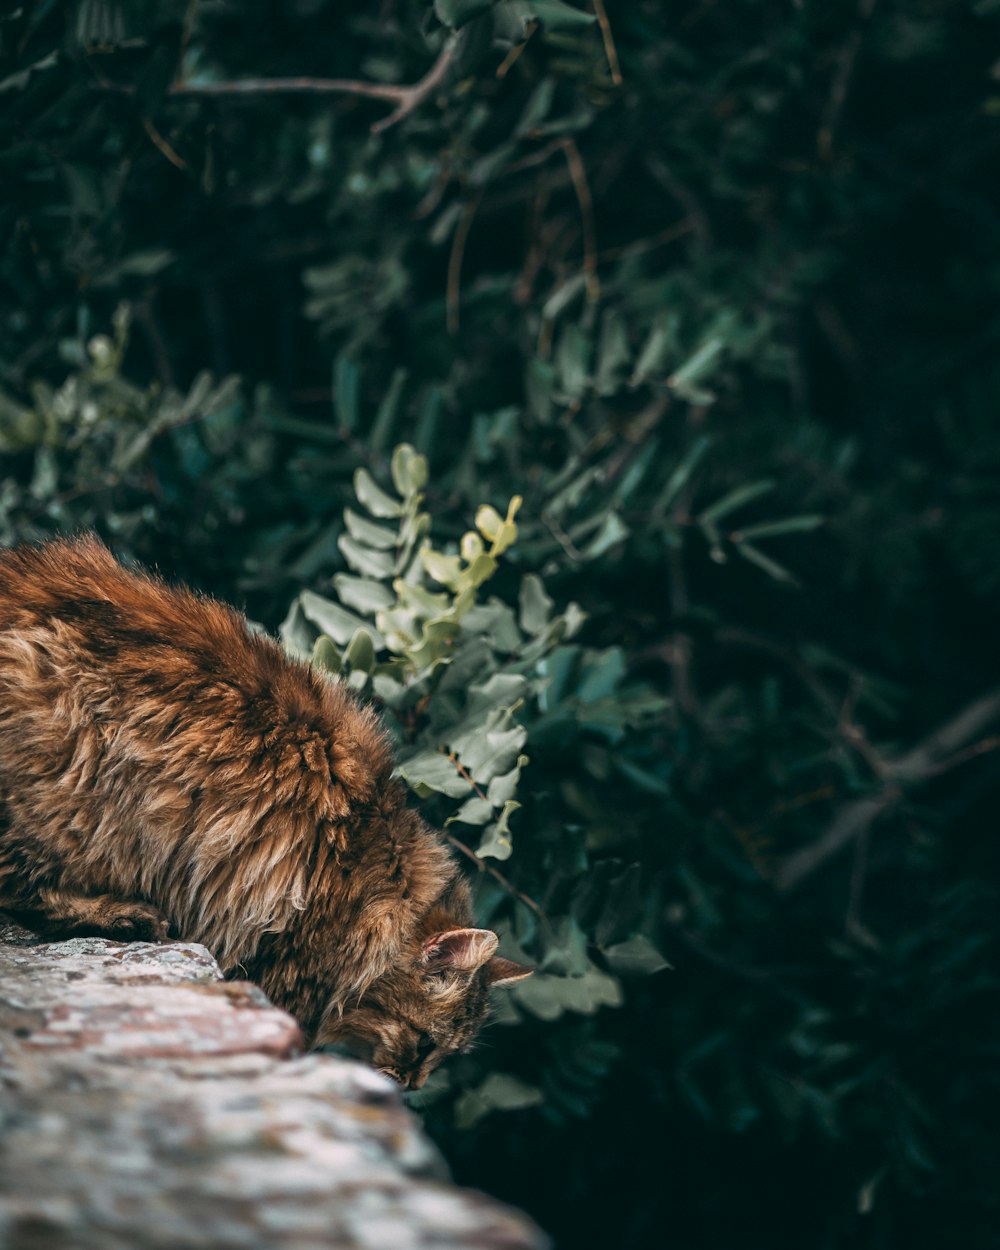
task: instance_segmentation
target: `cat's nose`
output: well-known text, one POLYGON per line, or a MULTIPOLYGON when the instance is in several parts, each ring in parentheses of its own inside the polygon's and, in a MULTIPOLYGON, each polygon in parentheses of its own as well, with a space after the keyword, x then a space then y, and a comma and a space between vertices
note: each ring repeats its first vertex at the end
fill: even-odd
POLYGON ((410 1075, 405 1082, 405 1087, 411 1090, 419 1090, 426 1082, 428 1074, 425 1072, 417 1072, 410 1075))

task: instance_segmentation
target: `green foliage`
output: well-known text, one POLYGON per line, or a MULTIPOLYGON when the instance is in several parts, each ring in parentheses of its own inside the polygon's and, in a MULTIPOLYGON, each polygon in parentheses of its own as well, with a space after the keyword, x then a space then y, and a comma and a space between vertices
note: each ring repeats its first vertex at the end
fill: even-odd
POLYGON ((240 493, 269 465, 271 438, 254 427, 235 377, 218 382, 202 370, 184 391, 155 384, 138 387, 122 376, 122 365, 129 339, 130 310, 124 303, 114 313, 112 334, 78 335, 60 343, 60 355, 70 368, 57 386, 36 379, 23 402, 0 389, 0 453, 9 469, 0 494, 0 541, 8 543, 86 528, 98 528, 120 548, 149 557, 168 548, 170 530, 188 530, 194 543, 210 542, 212 532, 242 516, 240 493), (192 516, 190 510, 201 494, 205 509, 192 516), (199 485, 206 475, 212 479, 211 492, 203 492, 199 485))
POLYGON ((333 580, 339 603, 307 590, 294 602, 281 630, 287 648, 339 676, 360 693, 374 698, 389 713, 396 732, 400 773, 420 799, 437 794, 464 801, 445 822, 483 828, 476 854, 506 860, 512 852, 510 817, 520 805, 515 798, 520 773, 529 758, 521 753, 528 734, 517 718, 518 710, 548 685, 544 661, 582 622, 576 605, 550 620, 551 604, 537 575, 526 575, 520 590, 520 619, 499 599, 478 603, 478 591, 496 572, 498 559, 517 539, 515 516, 522 500, 515 496, 503 517, 489 504, 477 509, 476 528, 463 534, 457 554, 438 552, 426 541, 431 517, 421 509, 428 472, 426 458, 401 443, 392 456, 392 479, 398 498, 386 493, 362 467, 355 474, 357 501, 379 519, 397 519, 396 530, 347 509, 340 548, 353 574, 337 574, 333 580))
MULTIPOLYGON (((446 830, 453 844, 472 858, 506 861, 514 850, 511 816, 520 808, 519 785, 536 737, 543 746, 558 722, 564 747, 573 748, 598 701, 608 724, 655 719, 663 704, 645 692, 639 699, 623 685, 624 670, 618 649, 591 650, 569 643, 584 619, 574 603, 558 615, 537 573, 522 576, 515 605, 481 593, 517 540, 520 497, 512 498, 504 516, 488 503, 477 508, 474 529, 464 532, 453 551, 438 550, 429 542, 430 516, 422 507, 428 482, 427 460, 408 445, 398 445, 391 459, 392 494, 360 467, 354 476, 357 499, 369 517, 347 509, 340 547, 351 572, 334 575, 335 600, 307 590, 296 599, 280 630, 287 648, 330 672, 378 705, 397 740, 398 772, 446 830), (475 851, 465 839, 477 828, 475 851)), ((593 913, 594 881, 581 882, 581 865, 586 863, 583 829, 576 829, 574 852, 549 870, 548 890, 573 892, 569 913, 551 917, 494 870, 479 895, 479 911, 505 934, 505 948, 538 964, 536 975, 505 993, 501 1021, 512 1026, 527 1017, 543 1022, 592 1015, 602 1007, 620 1007, 625 999, 620 977, 655 972, 667 966, 649 936, 639 931, 639 912, 629 915, 614 903, 614 936, 629 933, 626 940, 602 943, 577 912, 576 898, 583 896, 593 913)), ((521 1110, 545 1104, 547 1115, 584 1114, 600 1085, 584 1059, 575 1094, 556 1095, 479 1059, 468 1059, 458 1081, 447 1071, 439 1072, 419 1099, 423 1106, 443 1100, 453 1107, 454 1126, 465 1131, 493 1111, 521 1110)), ((597 1043, 605 1072, 617 1050, 597 1043)), ((558 1078, 550 1071, 543 1080, 558 1090, 558 1078)))
POLYGON ((992 1247, 996 1240, 997 801, 998 433, 995 5, 890 1, 817 4, 392 0, 376 10, 321 1, 27 3, 0 14, 0 518, 3 541, 94 525, 121 549, 239 602, 261 619, 298 647, 381 703, 427 815, 465 846, 482 918, 540 972, 502 997, 488 1045, 449 1064, 422 1109, 460 1177, 531 1208, 566 1247, 690 1245, 992 1247), (346 90, 263 91, 276 78, 344 79, 390 87, 390 100, 346 90), (499 508, 520 496, 513 544, 499 508))

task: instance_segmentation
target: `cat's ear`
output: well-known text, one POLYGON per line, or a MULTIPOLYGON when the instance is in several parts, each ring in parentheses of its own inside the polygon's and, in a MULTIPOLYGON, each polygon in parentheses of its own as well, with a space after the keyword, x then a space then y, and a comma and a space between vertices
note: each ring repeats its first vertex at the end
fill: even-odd
POLYGON ((503 986, 512 984, 533 974, 534 969, 505 958, 497 956, 490 960, 486 969, 487 981, 490 986, 503 986))
POLYGON ((497 949, 498 939, 496 934, 488 930, 461 928, 437 933, 425 941, 423 949, 423 960, 428 969, 435 971, 453 970, 471 972, 476 970, 488 961, 497 949))

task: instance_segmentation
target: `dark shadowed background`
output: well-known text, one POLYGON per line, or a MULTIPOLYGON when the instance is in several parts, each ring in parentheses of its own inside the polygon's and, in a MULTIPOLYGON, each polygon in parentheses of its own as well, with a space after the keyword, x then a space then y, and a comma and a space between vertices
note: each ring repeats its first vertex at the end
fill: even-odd
POLYGON ((430 460, 426 505, 439 548, 459 539, 479 507, 523 495, 519 533, 489 591, 516 604, 523 574, 537 574, 559 611, 575 600, 587 622, 536 669, 510 857, 479 876, 481 913, 546 974, 545 993, 510 995, 484 1045, 428 1090, 420 1108, 458 1177, 528 1209, 566 1250, 610 1246, 685 1250, 994 1247, 1000 1243, 997 912, 1000 776, 1000 421, 1000 213, 995 192, 1000 139, 1000 3, 947 0, 448 0, 339 4, 332 0, 23 0, 0 11, 0 542, 94 527, 119 551, 235 602, 273 629, 303 587, 330 595, 332 575, 379 562, 340 541, 359 465, 385 486, 393 445, 409 441, 430 460))

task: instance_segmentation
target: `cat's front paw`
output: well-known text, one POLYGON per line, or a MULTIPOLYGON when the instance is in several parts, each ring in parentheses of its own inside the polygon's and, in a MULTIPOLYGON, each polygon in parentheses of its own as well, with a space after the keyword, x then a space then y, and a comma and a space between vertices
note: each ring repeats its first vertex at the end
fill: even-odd
POLYGON ((125 941, 162 942, 168 939, 169 922, 158 909, 146 902, 130 901, 109 903, 99 922, 101 928, 111 937, 125 941))

